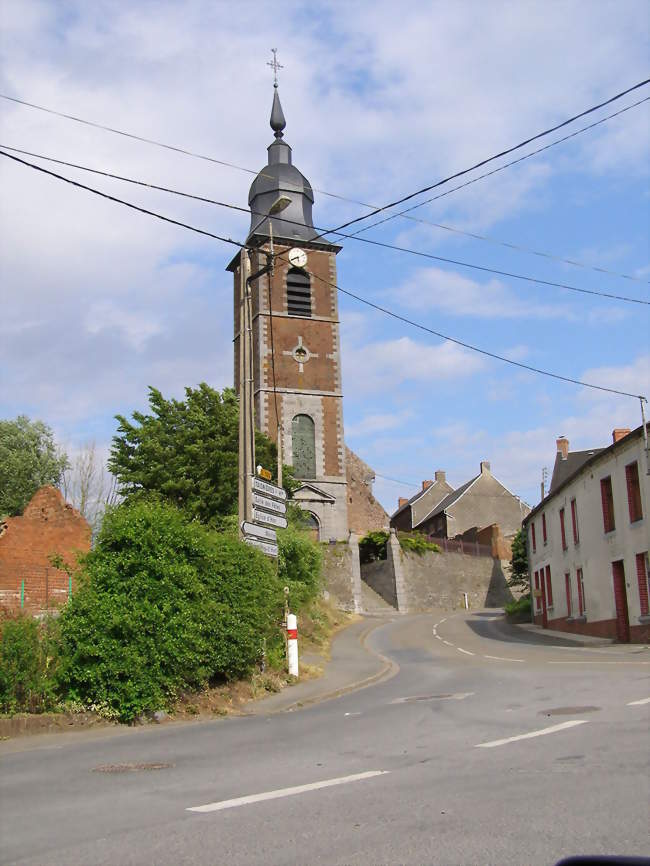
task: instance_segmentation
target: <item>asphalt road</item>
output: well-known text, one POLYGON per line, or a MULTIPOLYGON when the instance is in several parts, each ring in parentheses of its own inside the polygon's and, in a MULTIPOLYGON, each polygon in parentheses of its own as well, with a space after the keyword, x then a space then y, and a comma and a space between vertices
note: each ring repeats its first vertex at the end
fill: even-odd
POLYGON ((426 615, 379 623, 366 642, 400 666, 397 673, 360 691, 292 712, 132 730, 27 742, 2 756, 0 766, 0 859, 7 864, 112 864, 265 864, 519 864, 545 866, 573 853, 647 854, 650 795, 650 650, 639 647, 577 647, 518 632, 499 623, 491 611, 467 615, 426 615), (109 773, 96 768, 127 763, 169 765, 159 769, 109 773))

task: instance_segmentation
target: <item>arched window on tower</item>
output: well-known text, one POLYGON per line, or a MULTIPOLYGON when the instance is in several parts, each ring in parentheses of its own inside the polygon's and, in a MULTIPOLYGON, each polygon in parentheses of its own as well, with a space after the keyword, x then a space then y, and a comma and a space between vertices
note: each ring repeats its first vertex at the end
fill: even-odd
POLYGON ((311 300, 311 290, 310 277, 304 270, 297 268, 292 268, 288 271, 287 278, 287 311, 290 316, 296 316, 311 317, 312 313, 311 300))
POLYGON ((315 427, 313 419, 309 416, 304 414, 298 414, 292 420, 292 461, 296 478, 314 479, 316 475, 315 444, 315 427))

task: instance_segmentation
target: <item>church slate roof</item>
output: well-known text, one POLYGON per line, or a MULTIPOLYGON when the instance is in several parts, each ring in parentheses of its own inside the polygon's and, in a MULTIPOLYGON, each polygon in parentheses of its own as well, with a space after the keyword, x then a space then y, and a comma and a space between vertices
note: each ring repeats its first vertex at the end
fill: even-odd
POLYGON ((433 508, 420 522, 421 523, 443 512, 457 502, 466 491, 480 478, 480 474, 479 474, 455 490, 450 493, 436 505, 433 508))

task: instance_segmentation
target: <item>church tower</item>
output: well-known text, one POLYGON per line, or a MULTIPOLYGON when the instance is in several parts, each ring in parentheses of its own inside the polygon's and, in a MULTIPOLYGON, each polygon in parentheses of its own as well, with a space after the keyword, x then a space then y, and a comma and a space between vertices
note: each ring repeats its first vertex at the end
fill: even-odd
MULTIPOLYGON (((281 437, 284 464, 292 465, 300 486, 293 498, 310 516, 310 523, 321 541, 348 539, 348 512, 341 376, 336 261, 340 247, 320 239, 312 223, 313 192, 310 183, 292 163, 292 150, 282 134, 286 124, 279 97, 276 79, 270 123, 275 138, 268 148, 268 162, 252 183, 249 194, 251 221, 247 244, 254 249, 250 255, 250 274, 255 274, 265 267, 272 237, 275 259, 274 274, 265 274, 252 282, 253 378, 255 425, 274 441, 281 437)), ((235 388, 239 384, 239 313, 240 259, 239 254, 227 268, 234 273, 235 295, 235 388)))

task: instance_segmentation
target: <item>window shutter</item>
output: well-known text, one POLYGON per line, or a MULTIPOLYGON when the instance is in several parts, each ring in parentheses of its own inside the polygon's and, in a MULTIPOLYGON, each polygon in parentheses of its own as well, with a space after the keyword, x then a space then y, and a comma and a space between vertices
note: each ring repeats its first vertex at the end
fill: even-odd
POLYGON ((548 607, 553 607, 553 599, 551 577, 551 570, 550 565, 546 565, 546 576, 547 598, 547 603, 548 607))
POLYGON ((544 512, 542 515, 542 525, 543 543, 546 544, 547 542, 547 533, 546 516, 544 512))
POLYGON ((579 615, 582 616, 585 608, 584 604, 583 587, 583 581, 582 570, 580 567, 577 571, 577 581, 578 597, 579 615))
POLYGON ((635 461, 625 467, 628 503, 630 522, 636 522, 643 517, 640 490, 638 467, 638 463, 635 461))
POLYGON ((571 586, 571 582, 570 573, 565 573, 565 587, 566 591, 567 611, 567 616, 570 617, 572 616, 572 609, 571 586))
POLYGON ((578 545, 579 541, 578 527, 577 512, 577 506, 576 499, 571 499, 571 507, 572 525, 574 544, 578 545))
POLYGON ((565 509, 561 508, 559 512, 561 531, 562 550, 567 550, 568 545, 566 540, 565 521, 565 509))
POLYGON ((636 566, 638 582, 641 615, 646 616, 650 614, 648 590, 648 566, 647 562, 648 552, 636 554, 636 566))
POLYGON ((612 531, 615 527, 613 508, 613 499, 611 477, 601 478, 601 497, 604 529, 605 533, 612 531))
POLYGON ((535 526, 534 522, 532 523, 531 524, 531 533, 532 551, 536 553, 536 535, 535 526))

